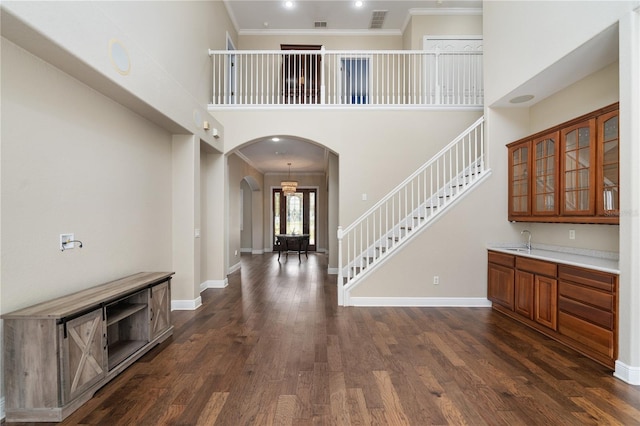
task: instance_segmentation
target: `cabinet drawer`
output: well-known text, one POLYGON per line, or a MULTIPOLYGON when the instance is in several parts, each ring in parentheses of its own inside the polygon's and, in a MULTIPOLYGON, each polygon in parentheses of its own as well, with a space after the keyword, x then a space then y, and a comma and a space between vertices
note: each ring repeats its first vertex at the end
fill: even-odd
POLYGON ((589 305, 561 296, 560 295, 558 307, 560 311, 576 316, 594 323, 609 330, 614 330, 614 316, 612 312, 599 309, 589 305))
POLYGON ((563 335, 598 353, 602 354, 610 358, 614 358, 614 334, 613 332, 563 312, 559 312, 558 331, 563 335))
POLYGON ((557 272, 557 266, 556 264, 538 260, 524 257, 516 257, 516 268, 520 270, 524 270, 538 274, 555 277, 557 272))
POLYGON ((591 287, 583 286, 560 280, 559 293, 560 295, 586 304, 591 305, 606 311, 611 312, 614 310, 614 298, 612 294, 608 292, 598 291, 591 287))
POLYGON ((563 265, 559 265, 559 278, 562 280, 568 280, 605 291, 612 292, 616 281, 616 276, 612 274, 563 265))
POLYGON ((490 251, 488 253, 488 262, 510 267, 514 267, 515 261, 515 257, 512 255, 490 251))

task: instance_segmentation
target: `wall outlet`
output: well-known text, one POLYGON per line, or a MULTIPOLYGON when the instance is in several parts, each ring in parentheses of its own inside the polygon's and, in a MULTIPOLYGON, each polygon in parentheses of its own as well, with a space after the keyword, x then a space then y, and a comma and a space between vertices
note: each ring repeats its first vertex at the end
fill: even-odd
POLYGON ((571 229, 573 230, 569 230, 569 239, 571 240, 575 240, 575 230, 571 229))
POLYGON ((235 251, 234 255, 237 256, 238 256, 238 250, 235 250, 235 251))
POLYGON ((434 276, 433 279, 433 284, 435 285, 439 285, 439 276, 434 276))
POLYGON ((64 250, 73 249, 75 245, 75 243, 73 242, 69 242, 74 240, 74 234, 72 233, 67 233, 65 234, 60 234, 59 247, 60 250, 64 250))

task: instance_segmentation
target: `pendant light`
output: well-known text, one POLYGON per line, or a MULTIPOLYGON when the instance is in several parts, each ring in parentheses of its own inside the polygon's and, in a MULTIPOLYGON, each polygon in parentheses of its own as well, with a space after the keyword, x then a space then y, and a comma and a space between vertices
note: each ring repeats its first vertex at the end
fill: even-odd
POLYGON ((285 196, 289 196, 295 194, 297 189, 298 182, 296 181, 291 180, 291 163, 288 163, 289 169, 289 171, 288 180, 284 181, 281 181, 281 183, 282 191, 285 196))

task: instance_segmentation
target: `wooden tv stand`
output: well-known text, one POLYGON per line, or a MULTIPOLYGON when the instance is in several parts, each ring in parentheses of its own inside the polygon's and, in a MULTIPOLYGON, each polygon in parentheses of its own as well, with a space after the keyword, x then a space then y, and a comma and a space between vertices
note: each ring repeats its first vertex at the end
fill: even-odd
POLYGON ((5 409, 7 421, 32 422, 50 422, 63 420, 93 396, 95 392, 156 345, 171 336, 173 332, 170 315, 170 283, 173 272, 143 272, 3 315, 4 346, 5 409))

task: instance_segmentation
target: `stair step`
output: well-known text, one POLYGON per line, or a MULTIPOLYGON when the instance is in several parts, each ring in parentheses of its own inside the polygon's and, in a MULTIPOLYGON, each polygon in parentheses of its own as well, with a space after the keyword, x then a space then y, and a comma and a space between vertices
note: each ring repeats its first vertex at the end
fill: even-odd
POLYGON ((383 247, 385 246, 381 247, 375 247, 376 250, 381 251, 381 253, 385 253, 387 249, 387 247, 383 247))
POLYGON ((423 220, 426 218, 423 216, 417 217, 419 216, 414 216, 413 219, 416 220, 423 220))
POLYGON ((426 209, 433 209, 431 208, 436 209, 440 207, 437 205, 433 205, 435 206, 426 206, 426 209))
POLYGON ((411 231, 413 228, 411 226, 407 227, 405 226, 400 227, 401 230, 411 231))
POLYGON ((388 237, 389 240, 397 242, 399 241, 399 237, 395 236, 397 237, 388 237))

